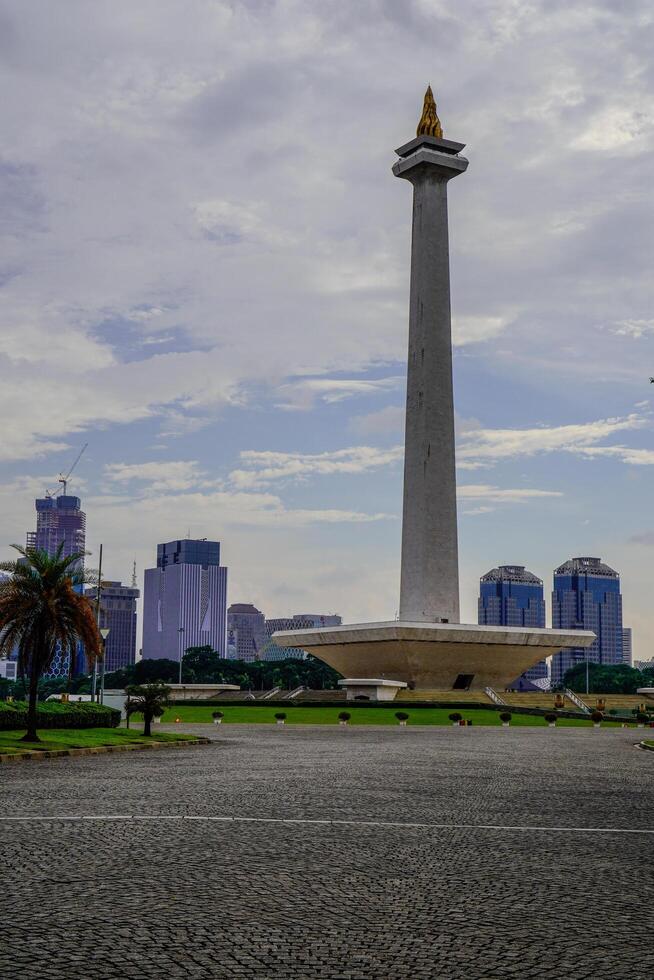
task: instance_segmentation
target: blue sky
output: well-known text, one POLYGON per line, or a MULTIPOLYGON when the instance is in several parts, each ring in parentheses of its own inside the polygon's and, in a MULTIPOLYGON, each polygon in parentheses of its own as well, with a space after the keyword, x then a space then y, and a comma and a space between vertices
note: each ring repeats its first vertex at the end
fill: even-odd
POLYGON ((108 574, 125 579, 152 563, 157 542, 190 534, 220 539, 230 572, 230 601, 253 601, 268 614, 339 611, 348 621, 392 618, 398 603, 402 421, 407 323, 410 187, 392 177, 393 149, 412 138, 427 81, 434 87, 446 136, 466 143, 470 170, 450 186, 463 618, 475 621, 477 578, 496 563, 523 563, 550 583, 553 566, 576 554, 598 555, 622 573, 626 623, 633 626, 636 656, 651 657, 652 487, 654 456, 649 375, 654 373, 652 282, 653 15, 650 4, 526 2, 244 2, 145 0, 14 4, 0 1, 3 104, 0 167, 2 262, 0 267, 1 555, 34 524, 33 502, 89 441, 70 488, 84 497, 91 551, 104 542, 108 574))

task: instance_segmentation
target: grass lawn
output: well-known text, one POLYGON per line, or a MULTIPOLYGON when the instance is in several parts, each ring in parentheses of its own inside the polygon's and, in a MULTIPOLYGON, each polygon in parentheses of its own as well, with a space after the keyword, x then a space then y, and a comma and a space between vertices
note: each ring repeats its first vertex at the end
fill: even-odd
MULTIPOLYGON (((284 707, 263 705, 233 706, 227 704, 223 707, 192 705, 167 708, 162 718, 163 723, 174 723, 177 717, 184 723, 212 723, 212 711, 219 710, 224 712, 223 723, 275 723, 275 712, 283 711, 287 714, 286 724, 337 724, 339 711, 347 710, 352 716, 349 724, 372 725, 397 725, 396 711, 405 709, 409 716, 408 725, 452 725, 447 716, 456 710, 466 719, 472 720, 474 725, 500 725, 499 712, 489 709, 416 708, 395 706, 380 708, 361 706, 330 705, 323 707, 284 707)), ((543 727, 547 724, 542 716, 513 714, 511 725, 543 727)), ((569 727, 589 727, 592 722, 580 719, 559 719, 556 726, 569 727)), ((603 727, 615 727, 618 722, 604 722, 603 727)))
POLYGON ((29 743, 21 741, 24 731, 0 731, 0 754, 12 754, 28 751, 44 751, 61 749, 95 747, 133 743, 145 743, 153 741, 165 742, 191 739, 195 736, 175 733, 156 732, 150 739, 144 737, 139 729, 133 729, 96 728, 79 730, 47 729, 39 731, 40 743, 29 743))

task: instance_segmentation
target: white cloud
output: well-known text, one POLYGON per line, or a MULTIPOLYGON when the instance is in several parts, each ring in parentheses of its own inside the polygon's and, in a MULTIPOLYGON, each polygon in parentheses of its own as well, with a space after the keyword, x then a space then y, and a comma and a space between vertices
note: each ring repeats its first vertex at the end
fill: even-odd
POLYGON ((639 339, 649 334, 654 333, 654 319, 625 319, 617 322, 613 329, 614 333, 621 336, 628 336, 639 339))
POLYGON ((312 408, 317 399, 329 404, 342 401, 353 397, 375 395, 397 390, 405 383, 404 375, 378 379, 349 379, 317 378, 303 379, 279 386, 275 392, 283 399, 276 407, 291 410, 306 410, 312 408))
POLYGON ((185 461, 147 462, 137 464, 113 463, 105 465, 105 477, 110 482, 120 484, 139 482, 147 483, 147 493, 162 491, 183 491, 215 484, 216 481, 207 480, 205 472, 197 461, 185 461))
POLYGON ((593 447, 598 442, 618 432, 641 429, 650 425, 649 420, 638 414, 632 414, 626 417, 606 419, 585 423, 523 429, 468 429, 462 434, 458 457, 463 468, 472 468, 510 458, 556 452, 567 452, 579 455, 614 455, 628 463, 645 462, 649 452, 644 450, 630 450, 625 447, 593 447))
POLYGON ((453 346, 462 346, 487 341, 498 336, 504 331, 511 321, 509 317, 499 316, 470 315, 465 316, 454 313, 452 320, 453 346))
POLYGON ((336 474, 360 474, 402 461, 404 447, 398 446, 387 449, 361 446, 315 454, 291 453, 264 451, 245 451, 240 453, 240 459, 246 468, 232 471, 229 476, 231 483, 240 488, 263 486, 280 481, 302 481, 314 476, 328 476, 336 474))

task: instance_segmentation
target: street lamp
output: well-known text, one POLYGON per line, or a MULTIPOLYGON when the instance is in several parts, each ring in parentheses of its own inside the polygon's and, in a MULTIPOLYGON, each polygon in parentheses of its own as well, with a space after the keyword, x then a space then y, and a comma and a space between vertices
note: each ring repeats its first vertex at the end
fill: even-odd
POLYGON ((182 650, 182 646, 183 634, 185 630, 183 626, 178 628, 179 645, 179 684, 181 687, 182 681, 182 661, 183 657, 182 650))
POLYGON ((102 652, 103 652, 101 668, 100 691, 100 704, 103 704, 104 692, 105 667, 106 655, 106 641, 110 632, 109 628, 102 628, 99 630, 102 640, 102 652))

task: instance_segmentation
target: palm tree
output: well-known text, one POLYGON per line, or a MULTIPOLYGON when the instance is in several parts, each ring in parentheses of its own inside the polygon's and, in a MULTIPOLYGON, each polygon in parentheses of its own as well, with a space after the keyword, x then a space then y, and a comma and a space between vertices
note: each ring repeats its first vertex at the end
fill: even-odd
POLYGON ((125 709, 128 716, 134 713, 143 714, 144 722, 144 736, 151 736, 151 724, 154 717, 158 717, 162 715, 165 707, 170 703, 169 698, 172 689, 164 683, 158 681, 149 684, 141 685, 131 685, 125 688, 128 698, 125 709))
POLYGON ((102 642, 90 601, 74 589, 84 583, 83 553, 62 556, 63 542, 53 556, 44 550, 28 549, 13 545, 22 557, 15 561, 0 563, 0 568, 12 576, 0 584, 0 655, 9 656, 14 650, 18 650, 18 669, 21 676, 28 679, 28 707, 26 741, 40 742, 36 729, 38 681, 51 665, 59 646, 62 654, 68 651, 71 671, 79 642, 83 645, 87 659, 91 663, 102 655, 102 642))

